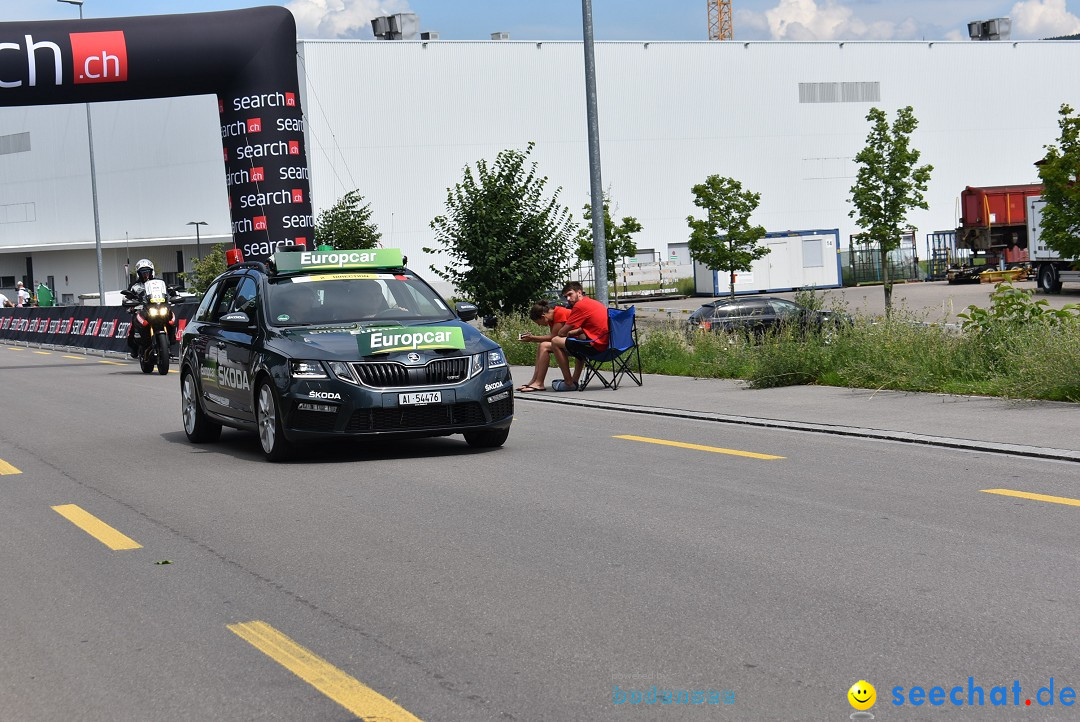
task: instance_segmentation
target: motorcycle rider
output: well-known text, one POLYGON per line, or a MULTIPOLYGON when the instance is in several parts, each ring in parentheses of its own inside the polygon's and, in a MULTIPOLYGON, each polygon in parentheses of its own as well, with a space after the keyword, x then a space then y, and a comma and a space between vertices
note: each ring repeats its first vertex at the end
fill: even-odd
MULTIPOLYGON (((153 262, 145 258, 140 260, 135 264, 136 278, 129 286, 127 290, 136 298, 141 299, 145 289, 144 284, 155 277, 155 268, 153 262)), ((124 302, 132 316, 132 322, 129 326, 127 340, 130 356, 134 358, 139 358, 139 347, 135 337, 136 331, 136 325, 134 319, 136 301, 134 299, 124 302)))

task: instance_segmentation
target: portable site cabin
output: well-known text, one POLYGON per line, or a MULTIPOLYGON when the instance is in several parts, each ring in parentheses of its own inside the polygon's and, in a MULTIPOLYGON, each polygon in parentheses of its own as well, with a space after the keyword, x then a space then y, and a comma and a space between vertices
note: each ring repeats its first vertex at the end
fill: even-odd
MULTIPOLYGON (((802 288, 838 288, 842 286, 841 258, 839 252, 839 229, 823 230, 804 230, 767 233, 760 243, 772 250, 769 254, 753 263, 750 271, 735 272, 735 294, 745 294, 794 290, 802 288)), ((729 292, 729 283, 726 271, 710 269, 695 260, 694 265, 695 291, 697 295, 718 296, 729 292)))

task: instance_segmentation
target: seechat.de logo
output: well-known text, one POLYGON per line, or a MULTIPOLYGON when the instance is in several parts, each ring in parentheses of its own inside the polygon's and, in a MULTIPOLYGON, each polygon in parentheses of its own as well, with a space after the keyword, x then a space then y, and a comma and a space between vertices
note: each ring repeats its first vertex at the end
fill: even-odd
POLYGON ((123 31, 105 31, 103 32, 71 33, 70 37, 73 59, 74 84, 125 82, 128 78, 128 60, 125 37, 123 31))

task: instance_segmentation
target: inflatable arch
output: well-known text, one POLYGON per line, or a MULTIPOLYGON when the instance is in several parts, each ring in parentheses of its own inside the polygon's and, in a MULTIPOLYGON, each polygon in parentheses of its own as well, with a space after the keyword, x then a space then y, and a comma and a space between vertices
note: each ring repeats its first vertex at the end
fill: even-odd
POLYGON ((67 21, 0 23, 0 107, 114 101, 206 94, 217 95, 234 243, 251 260, 266 259, 279 241, 309 242, 314 235, 296 62, 296 35, 294 17, 283 7, 263 7, 244 10, 194 14, 67 21))

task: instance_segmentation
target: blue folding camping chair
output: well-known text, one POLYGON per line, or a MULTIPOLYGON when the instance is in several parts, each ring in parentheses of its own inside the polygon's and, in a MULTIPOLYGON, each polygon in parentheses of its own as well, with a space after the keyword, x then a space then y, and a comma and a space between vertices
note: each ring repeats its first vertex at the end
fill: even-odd
POLYGON ((643 384, 636 326, 636 308, 632 306, 626 309, 608 308, 609 339, 607 349, 593 353, 580 354, 577 358, 586 365, 583 376, 578 386, 579 390, 584 390, 593 379, 599 380, 605 388, 616 390, 625 375, 639 386, 643 384), (604 364, 610 364, 610 372, 604 369, 604 364))

